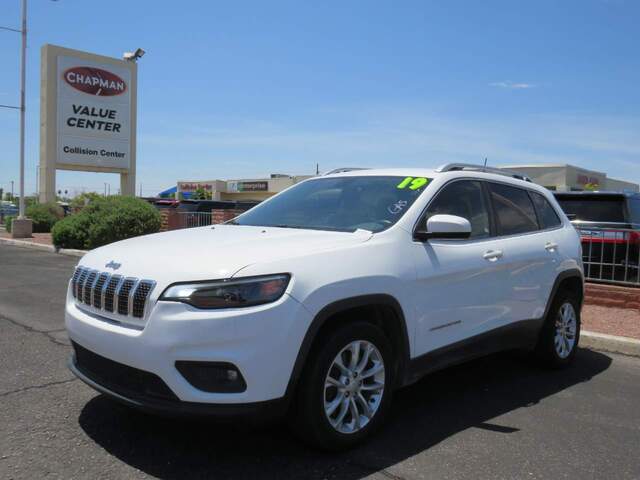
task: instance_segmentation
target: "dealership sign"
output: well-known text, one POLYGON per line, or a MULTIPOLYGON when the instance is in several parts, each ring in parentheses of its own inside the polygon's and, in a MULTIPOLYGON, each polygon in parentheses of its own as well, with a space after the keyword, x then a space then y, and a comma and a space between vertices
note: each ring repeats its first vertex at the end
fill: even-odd
POLYGON ((120 95, 126 91, 126 83, 123 79, 111 72, 103 69, 83 66, 70 68, 64 72, 63 77, 68 84, 79 91, 93 95, 100 96, 107 96, 120 95))
POLYGON ((52 45, 44 45, 42 49, 41 108, 40 188, 42 200, 49 201, 55 199, 55 170, 60 169, 112 173, 119 173, 121 177, 121 193, 129 195, 135 194, 135 160, 136 86, 137 64, 131 62, 52 45))
POLYGON ((131 101, 128 85, 130 81, 130 71, 125 67, 117 67, 70 56, 62 55, 57 57, 57 68, 59 75, 57 94, 57 111, 58 115, 57 130, 58 145, 57 152, 57 164, 80 166, 128 169, 130 165, 130 123, 131 101))

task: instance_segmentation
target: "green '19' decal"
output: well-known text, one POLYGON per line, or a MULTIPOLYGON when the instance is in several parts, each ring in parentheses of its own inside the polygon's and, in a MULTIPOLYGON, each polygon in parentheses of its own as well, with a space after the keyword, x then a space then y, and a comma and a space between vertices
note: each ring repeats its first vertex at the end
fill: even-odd
POLYGON ((428 183, 429 179, 422 177, 406 177, 402 182, 397 185, 397 189, 403 189, 407 187, 411 190, 415 190, 419 189, 428 183))

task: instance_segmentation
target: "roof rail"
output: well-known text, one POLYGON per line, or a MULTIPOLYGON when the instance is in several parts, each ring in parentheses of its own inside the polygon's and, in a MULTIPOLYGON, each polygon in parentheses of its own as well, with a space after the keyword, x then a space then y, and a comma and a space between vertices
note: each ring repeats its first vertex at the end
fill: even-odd
POLYGON ((340 168, 337 168, 330 171, 322 175, 328 175, 347 172, 361 170, 366 170, 369 168, 355 167, 344 167, 340 168))
POLYGON ((466 170, 478 171, 506 176, 514 178, 532 183, 532 180, 528 176, 519 173, 493 167, 489 167, 482 165, 462 163, 450 163, 439 166, 435 171, 438 172, 461 171, 466 170))

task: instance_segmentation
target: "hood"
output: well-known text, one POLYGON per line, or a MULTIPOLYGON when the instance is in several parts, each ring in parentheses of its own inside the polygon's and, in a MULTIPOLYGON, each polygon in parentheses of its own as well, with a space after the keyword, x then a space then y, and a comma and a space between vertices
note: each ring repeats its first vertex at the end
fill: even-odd
POLYGON ((314 252, 344 247, 367 241, 373 234, 362 229, 352 233, 268 227, 217 225, 204 227, 178 230, 138 237, 118 242, 93 250, 84 256, 79 264, 98 270, 128 276, 153 280, 164 285, 176 282, 229 278, 244 267, 263 261, 271 261, 297 257, 314 252), (118 267, 117 269, 107 268, 107 264, 118 267))

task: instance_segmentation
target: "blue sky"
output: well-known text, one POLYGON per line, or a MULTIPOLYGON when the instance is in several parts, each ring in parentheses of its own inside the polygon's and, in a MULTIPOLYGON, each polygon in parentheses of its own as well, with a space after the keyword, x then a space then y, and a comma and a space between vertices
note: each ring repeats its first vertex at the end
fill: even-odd
MULTIPOLYGON (((310 174, 318 162, 322 171, 341 166, 434 166, 449 161, 479 162, 487 156, 490 164, 537 163, 569 163, 607 172, 611 176, 640 182, 640 0, 528 1, 208 1, 134 1, 29 0, 28 108, 26 192, 34 192, 39 150, 39 47, 46 42, 116 57, 139 46, 147 50, 139 69, 138 182, 147 196, 174 184, 176 180, 258 177, 271 173, 310 174)), ((18 111, 0 109, 0 187, 7 189, 11 180, 18 180, 18 111)), ((0 31, 0 104, 18 104, 19 34, 0 31)), ((58 188, 100 190, 110 181, 113 193, 118 185, 117 175, 58 172, 58 188)), ((19 0, 2 0, 0 26, 19 26, 19 0)))

